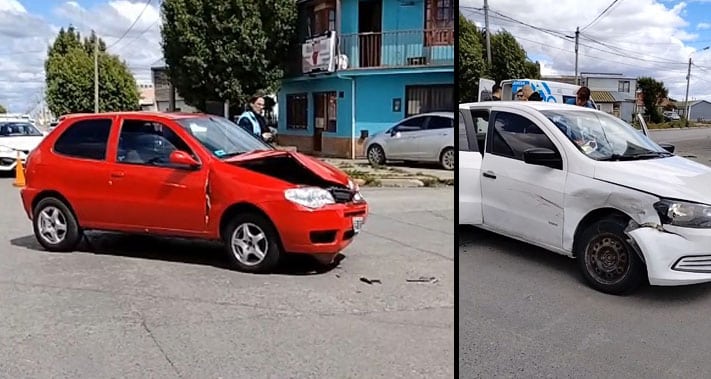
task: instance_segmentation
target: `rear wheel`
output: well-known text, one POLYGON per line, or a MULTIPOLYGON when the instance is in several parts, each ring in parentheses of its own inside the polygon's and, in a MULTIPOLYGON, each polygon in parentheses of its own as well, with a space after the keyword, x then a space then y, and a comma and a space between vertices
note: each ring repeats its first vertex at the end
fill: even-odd
POLYGON ((644 264, 633 248, 629 243, 624 231, 627 223, 622 217, 610 217, 598 221, 589 226, 581 236, 581 241, 576 250, 576 257, 580 269, 586 281, 594 288, 602 292, 619 295, 631 292, 641 285, 644 275, 644 264))
POLYGON ((263 273, 271 271, 278 264, 282 254, 280 250, 276 229, 264 216, 254 213, 248 213, 234 217, 225 230, 224 241, 231 262, 236 269, 245 272, 263 273))
POLYGON ((74 251, 81 240, 82 234, 75 217, 67 205, 62 201, 53 197, 49 197, 41 200, 33 210, 33 227, 36 238, 41 245, 48 251, 74 251))
POLYGON ((371 165, 374 166, 384 165, 386 162, 385 152, 381 146, 376 144, 369 147, 367 153, 368 160, 371 165))

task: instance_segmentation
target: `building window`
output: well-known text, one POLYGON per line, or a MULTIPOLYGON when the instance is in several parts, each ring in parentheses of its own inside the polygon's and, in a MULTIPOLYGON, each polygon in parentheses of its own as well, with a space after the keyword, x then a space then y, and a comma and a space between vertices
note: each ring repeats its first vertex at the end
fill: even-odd
POLYGON ((618 92, 622 92, 629 93, 630 91, 630 81, 619 81, 618 84, 618 92))
POLYGON ((425 0, 425 43, 427 46, 436 45, 452 45, 454 42, 454 9, 453 0, 425 0))
POLYGON ((406 86, 406 117, 422 113, 438 111, 444 111, 451 112, 455 109, 454 98, 454 89, 453 85, 432 85, 428 86, 406 86))
POLYGON ((297 94, 287 95, 286 100, 287 111, 286 120, 286 129, 307 129, 308 109, 308 103, 307 94, 303 93, 301 94, 297 94))
POLYGON ((337 128, 337 94, 334 90, 333 92, 324 92, 314 93, 314 127, 321 129, 326 132, 336 132, 337 128))
POLYGON ((312 38, 320 35, 328 31, 332 31, 336 29, 335 23, 336 19, 335 14, 336 3, 335 0, 320 0, 307 7, 307 16, 308 20, 307 25, 308 29, 307 34, 307 38, 312 38))

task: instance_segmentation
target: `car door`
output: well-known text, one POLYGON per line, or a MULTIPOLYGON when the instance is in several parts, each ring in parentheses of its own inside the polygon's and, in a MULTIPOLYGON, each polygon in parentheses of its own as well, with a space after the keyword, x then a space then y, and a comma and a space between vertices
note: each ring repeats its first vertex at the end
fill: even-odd
POLYGON ((481 176, 482 153, 479 148, 475 119, 482 118, 488 119, 488 110, 482 110, 471 111, 465 108, 460 108, 458 124, 458 180, 459 202, 459 224, 474 225, 482 224, 481 182, 481 176))
POLYGON ((123 227, 159 232, 201 235, 206 232, 206 184, 208 169, 204 165, 197 169, 169 164, 169 156, 172 151, 177 150, 185 151, 200 162, 200 158, 180 134, 178 127, 156 119, 145 118, 124 118, 120 126, 110 178, 110 185, 113 198, 113 212, 114 216, 123 227))
POLYGON ((440 155, 443 149, 448 146, 453 146, 453 139, 454 121, 453 117, 448 117, 436 115, 431 115, 425 124, 425 130, 418 136, 414 137, 417 155, 413 158, 424 161, 439 161, 440 155))
POLYGON ((531 148, 546 148, 552 150, 560 157, 562 148, 546 129, 543 116, 538 117, 534 112, 512 111, 492 111, 486 143, 486 151, 481 166, 482 209, 484 225, 507 234, 524 238, 526 240, 557 248, 562 246, 564 207, 564 191, 566 178, 565 161, 559 169, 526 163, 523 158, 524 151, 531 148))
POLYGON ((386 135, 385 149, 388 159, 412 159, 416 154, 416 146, 414 146, 415 140, 418 136, 418 133, 423 133, 427 116, 416 116, 404 120, 394 127, 389 135, 386 135))

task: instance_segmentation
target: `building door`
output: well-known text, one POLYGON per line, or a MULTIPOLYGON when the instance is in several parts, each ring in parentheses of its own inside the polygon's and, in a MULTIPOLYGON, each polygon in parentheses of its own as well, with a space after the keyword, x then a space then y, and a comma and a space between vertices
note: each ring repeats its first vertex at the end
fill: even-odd
POLYGON ((337 116, 337 94, 334 90, 329 92, 322 92, 314 93, 314 123, 313 146, 314 152, 322 152, 322 136, 323 132, 328 132, 335 133, 337 130, 336 120, 337 116))
POLYGON ((360 67, 376 67, 381 65, 382 26, 382 0, 362 0, 359 4, 359 58, 360 67))

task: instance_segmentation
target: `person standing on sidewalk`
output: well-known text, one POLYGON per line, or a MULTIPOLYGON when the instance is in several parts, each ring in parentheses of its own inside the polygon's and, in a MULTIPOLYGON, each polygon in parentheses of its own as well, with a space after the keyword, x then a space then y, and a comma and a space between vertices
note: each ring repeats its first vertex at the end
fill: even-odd
POLYGON ((253 95, 249 101, 249 106, 247 110, 241 114, 237 120, 237 124, 248 132, 252 133, 259 138, 265 139, 265 134, 270 132, 270 131, 266 124, 266 121, 262 115, 265 104, 264 98, 258 95, 253 95))

